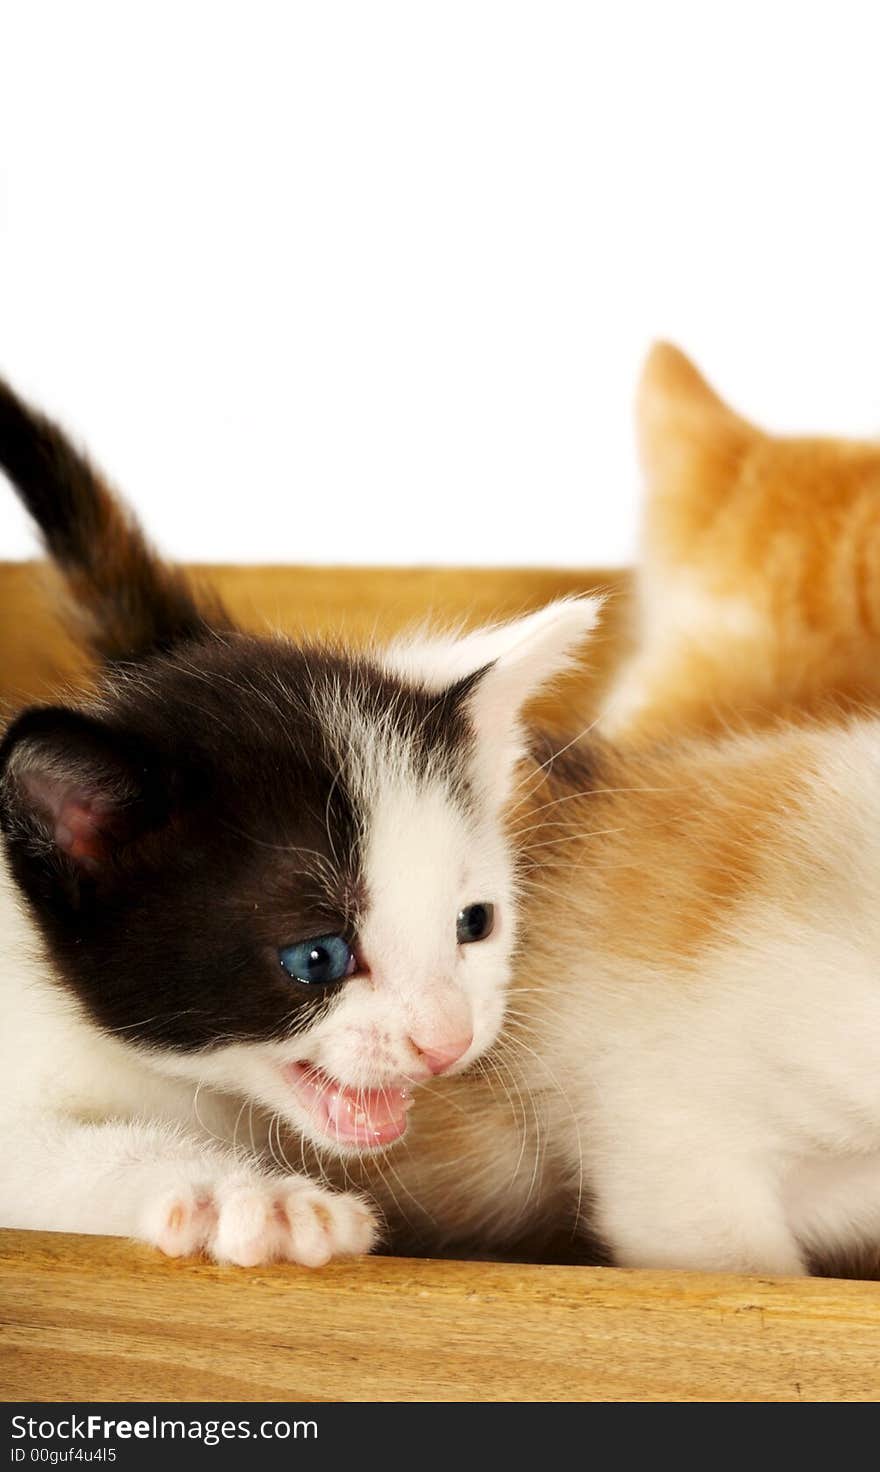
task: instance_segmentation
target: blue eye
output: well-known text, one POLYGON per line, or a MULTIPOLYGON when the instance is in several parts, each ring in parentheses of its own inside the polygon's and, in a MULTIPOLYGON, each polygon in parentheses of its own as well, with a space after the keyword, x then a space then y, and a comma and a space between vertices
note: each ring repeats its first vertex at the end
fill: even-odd
POLYGON ((494 925, 494 906, 489 903, 475 903, 460 911, 457 920, 457 944, 469 944, 483 940, 492 932, 494 925))
POLYGON ((304 983, 319 985, 330 985, 342 981, 355 970, 355 956, 343 937, 336 935, 327 935, 308 940, 279 949, 278 955, 281 966, 290 977, 304 983))

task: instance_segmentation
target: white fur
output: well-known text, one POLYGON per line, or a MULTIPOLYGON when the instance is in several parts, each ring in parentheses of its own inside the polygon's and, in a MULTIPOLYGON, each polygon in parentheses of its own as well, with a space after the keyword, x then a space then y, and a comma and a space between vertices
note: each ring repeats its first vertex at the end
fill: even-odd
POLYGON ((458 679, 487 666, 498 664, 512 692, 507 711, 514 713, 532 693, 567 666, 575 652, 596 625, 604 599, 598 595, 560 599, 516 620, 453 635, 418 634, 401 637, 386 650, 382 661, 391 670, 430 689, 442 690, 458 679))
POLYGON ((699 570, 684 566, 664 570, 662 578, 652 574, 650 568, 641 569, 638 590, 638 636, 636 652, 630 657, 611 686, 600 713, 598 728, 610 739, 624 738, 675 669, 693 654, 716 659, 720 648, 742 659, 750 648, 754 648, 756 661, 765 656, 769 622, 764 612, 745 596, 720 595, 707 588, 699 570))

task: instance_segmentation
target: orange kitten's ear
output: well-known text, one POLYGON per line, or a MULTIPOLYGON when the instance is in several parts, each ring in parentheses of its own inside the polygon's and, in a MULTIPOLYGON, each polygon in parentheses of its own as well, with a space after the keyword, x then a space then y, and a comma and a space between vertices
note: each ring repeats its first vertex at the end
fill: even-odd
POLYGON ((711 387, 690 359, 674 344, 659 340, 649 351, 642 370, 640 390, 646 409, 650 398, 661 408, 664 403, 684 405, 688 404, 705 412, 719 412, 728 414, 732 412, 711 387))
POLYGON ((645 553, 649 566, 659 558, 690 561, 693 551, 691 539, 734 485, 746 450, 761 437, 761 433, 726 405, 682 352, 671 344, 659 343, 652 348, 644 367, 637 397, 637 429, 645 480, 645 553))
POLYGON ((760 563, 769 529, 756 502, 771 495, 767 469, 777 461, 775 441, 740 416, 721 399, 682 352, 668 343, 657 343, 646 360, 638 392, 637 424, 645 482, 640 560, 636 580, 639 640, 635 655, 623 666, 605 699, 600 728, 614 738, 649 728, 653 718, 661 730, 683 712, 713 707, 719 689, 732 689, 732 671, 743 669, 743 646, 762 624, 749 601, 755 565, 760 563))
POLYGON ((695 473, 704 478, 708 470, 730 468, 730 456, 760 433, 724 403, 685 355, 676 346, 661 342, 653 346, 643 369, 637 397, 637 425, 639 444, 649 495, 691 489, 695 473))

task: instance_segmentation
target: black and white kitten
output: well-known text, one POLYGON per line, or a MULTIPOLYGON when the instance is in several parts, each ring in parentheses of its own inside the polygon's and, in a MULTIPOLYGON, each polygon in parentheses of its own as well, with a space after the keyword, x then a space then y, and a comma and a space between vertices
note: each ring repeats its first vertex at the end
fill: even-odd
POLYGON ((244 1266, 281 1258, 318 1265, 333 1255, 370 1249, 377 1219, 362 1195, 330 1192, 304 1175, 279 1171, 270 1146, 271 1124, 342 1155, 380 1150, 403 1135, 421 1082, 465 1068, 493 1043, 501 1026, 517 924, 513 863, 501 820, 523 741, 519 715, 525 700, 561 669, 596 621, 597 599, 562 601, 512 623, 453 638, 405 642, 370 656, 239 633, 218 605, 198 600, 184 576, 162 564, 97 475, 56 427, 0 386, 0 462, 43 534, 104 665, 98 692, 88 703, 26 710, 13 722, 0 749, 0 934, 0 1065, 4 1082, 0 1142, 0 1224, 11 1226, 132 1235, 175 1255, 200 1252, 244 1266))

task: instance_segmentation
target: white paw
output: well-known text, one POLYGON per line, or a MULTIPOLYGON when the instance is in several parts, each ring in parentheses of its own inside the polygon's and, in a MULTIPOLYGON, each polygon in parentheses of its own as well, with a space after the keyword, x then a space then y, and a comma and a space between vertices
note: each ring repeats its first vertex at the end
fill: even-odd
POLYGON ((176 1257, 197 1255, 207 1248, 216 1230, 217 1209, 212 1188, 182 1185, 150 1203, 144 1215, 143 1234, 146 1240, 169 1256, 176 1257))
POLYGON ((176 1257, 203 1253, 218 1262, 250 1267, 280 1261, 292 1261, 308 1267, 320 1267, 335 1256, 369 1253, 379 1234, 375 1216, 367 1204, 352 1193, 336 1194, 323 1189, 304 1178, 232 1175, 210 1185, 181 1185, 150 1203, 142 1222, 142 1237, 168 1255, 176 1257))

